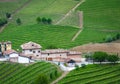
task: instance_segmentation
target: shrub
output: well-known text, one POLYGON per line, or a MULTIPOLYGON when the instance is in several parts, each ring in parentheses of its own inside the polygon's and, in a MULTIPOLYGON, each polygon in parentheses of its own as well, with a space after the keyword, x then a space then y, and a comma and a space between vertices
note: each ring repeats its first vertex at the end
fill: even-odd
POLYGON ((120 33, 116 34, 115 38, 116 36, 116 39, 120 39, 120 34, 118 34, 120 33))
POLYGON ((107 55, 107 59, 109 62, 116 63, 118 60, 119 62, 119 57, 116 55, 109 55, 108 57, 107 55))
POLYGON ((47 20, 44 16, 42 19, 42 23, 45 24, 47 24, 47 20))
POLYGON ((39 17, 36 18, 37 23, 41 23, 41 18, 39 17))
POLYGON ((52 20, 49 18, 48 17, 47 23, 50 24, 52 23, 52 20))
POLYGON ((10 13, 6 13, 6 17, 9 18, 11 17, 11 14, 10 13))
POLYGON ((21 19, 19 17, 16 21, 17 24, 20 25, 21 25, 21 19))
POLYGON ((49 84, 49 81, 47 76, 43 74, 40 74, 36 79, 34 83, 35 84, 49 84))
POLYGON ((7 24, 7 19, 3 18, 1 19, 0 20, 0 26, 2 26, 6 24, 7 24))
POLYGON ((105 38, 105 42, 112 42, 113 40, 111 35, 109 35, 105 38))
POLYGON ((107 53, 103 52, 95 52, 93 56, 93 60, 99 62, 100 62, 101 65, 101 62, 105 61, 106 57, 108 56, 107 53))

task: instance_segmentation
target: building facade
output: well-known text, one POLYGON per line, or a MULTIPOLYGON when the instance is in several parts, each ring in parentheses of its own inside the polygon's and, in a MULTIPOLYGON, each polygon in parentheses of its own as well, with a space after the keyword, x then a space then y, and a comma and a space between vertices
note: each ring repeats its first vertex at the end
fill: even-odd
POLYGON ((12 49, 12 45, 10 41, 6 41, 8 42, 0 42, 0 54, 2 55, 4 51, 11 50, 12 49))

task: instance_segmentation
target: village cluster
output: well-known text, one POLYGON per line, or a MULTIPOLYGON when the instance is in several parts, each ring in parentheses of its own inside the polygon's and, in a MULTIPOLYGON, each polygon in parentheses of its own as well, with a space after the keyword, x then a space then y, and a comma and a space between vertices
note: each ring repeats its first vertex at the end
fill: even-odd
POLYGON ((12 49, 12 43, 9 41, 5 42, 0 42, 0 61, 8 61, 13 62, 24 63, 28 63, 36 61, 34 60, 45 61, 59 62, 66 63, 73 62, 80 63, 82 59, 81 54, 81 52, 71 51, 63 49, 50 49, 42 50, 42 46, 36 43, 31 41, 27 43, 22 44, 21 47, 22 51, 20 52, 18 52, 12 49))

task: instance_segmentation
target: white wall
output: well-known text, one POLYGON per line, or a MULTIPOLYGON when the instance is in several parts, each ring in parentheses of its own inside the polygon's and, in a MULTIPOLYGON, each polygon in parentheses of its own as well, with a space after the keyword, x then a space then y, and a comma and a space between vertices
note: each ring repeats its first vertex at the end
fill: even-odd
POLYGON ((37 56, 41 56, 41 49, 33 49, 29 50, 23 50, 22 53, 24 53, 26 55, 30 54, 34 54, 34 56, 39 57, 37 56), (35 53, 32 52, 35 51, 35 53), (39 51, 40 51, 40 52, 39 53, 39 51))
POLYGON ((51 58, 62 56, 60 57, 67 58, 67 53, 57 53, 55 54, 48 54, 50 55, 46 54, 42 54, 42 57, 53 57, 51 58))
POLYGON ((8 56, 10 57, 16 57, 20 56, 16 53, 13 53, 8 56))
POLYGON ((19 56, 18 59, 18 63, 29 63, 30 62, 29 58, 19 56))

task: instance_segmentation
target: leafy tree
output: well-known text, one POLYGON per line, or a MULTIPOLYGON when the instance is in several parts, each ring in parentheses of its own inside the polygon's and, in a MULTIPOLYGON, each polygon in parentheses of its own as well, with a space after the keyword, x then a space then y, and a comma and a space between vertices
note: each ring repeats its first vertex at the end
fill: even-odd
POLYGON ((36 79, 34 83, 35 84, 49 84, 49 81, 47 76, 43 74, 40 74, 36 79))
POLYGON ((16 21, 17 24, 20 25, 21 25, 21 19, 19 17, 16 21))
POLYGON ((47 20, 44 16, 42 19, 42 23, 45 24, 47 23, 47 20))
POLYGON ((41 18, 39 17, 37 17, 36 21, 38 22, 36 23, 41 23, 41 18))
POLYGON ((52 21, 49 17, 47 21, 48 24, 52 24, 52 21))
POLYGON ((118 34, 120 33, 116 34, 116 39, 120 39, 120 34, 118 34))
POLYGON ((119 62, 119 58, 118 55, 109 55, 108 57, 107 55, 107 59, 109 62, 116 63, 118 60, 119 62))
POLYGON ((107 53, 103 52, 95 52, 93 56, 93 60, 99 62, 100 62, 101 65, 101 62, 105 61, 106 57, 108 56, 107 53))
POLYGON ((10 13, 6 13, 6 17, 9 18, 11 17, 11 14, 10 13))
POLYGON ((113 41, 112 36, 110 35, 108 35, 105 40, 105 42, 109 42, 113 41))
POLYGON ((7 19, 3 18, 1 19, 0 20, 0 26, 2 26, 6 24, 7 24, 8 20, 7 22, 7 19))

